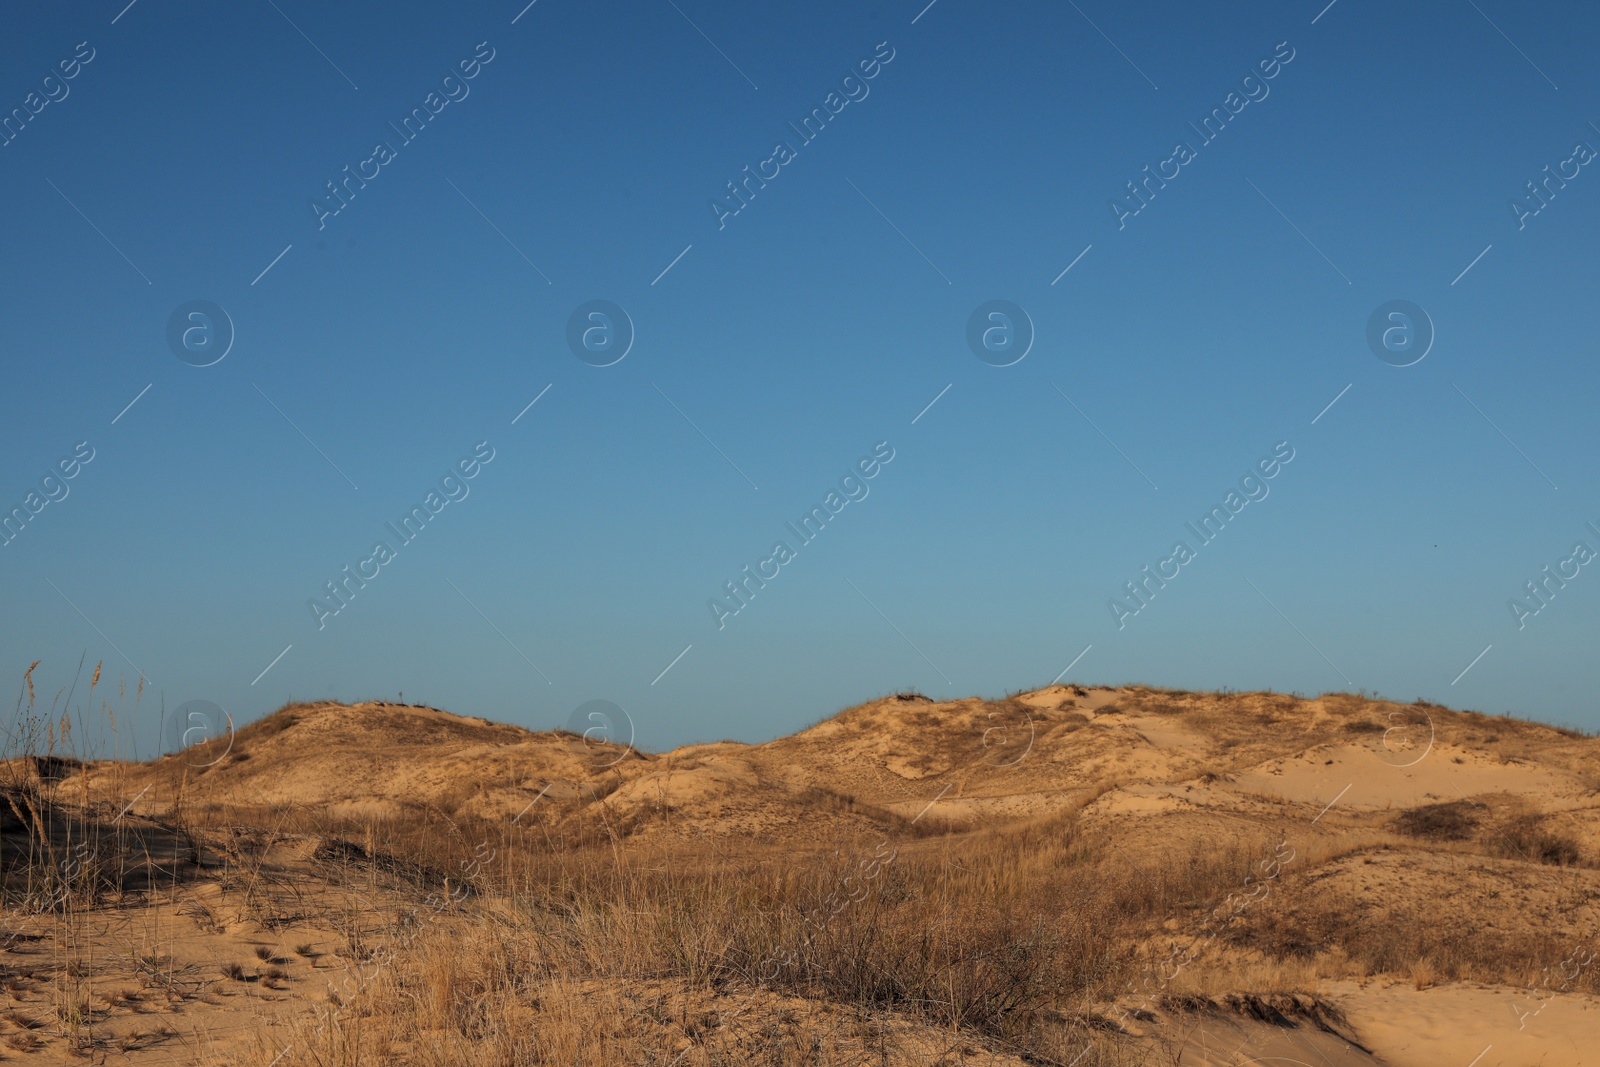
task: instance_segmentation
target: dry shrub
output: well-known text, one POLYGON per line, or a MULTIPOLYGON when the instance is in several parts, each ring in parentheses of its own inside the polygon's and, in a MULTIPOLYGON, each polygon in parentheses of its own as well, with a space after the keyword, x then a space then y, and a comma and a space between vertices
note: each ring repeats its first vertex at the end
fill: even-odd
POLYGON ((1464 801, 1451 801, 1418 806, 1404 811, 1394 818, 1392 824, 1396 831, 1414 837, 1437 840, 1461 841, 1471 838, 1479 822, 1471 803, 1464 801))
POLYGON ((39 1039, 29 1031, 20 1031, 7 1035, 5 1040, 7 1045, 14 1050, 25 1053, 33 1051, 39 1045, 39 1039))
POLYGON ((1578 842, 1571 836, 1551 831, 1544 826, 1544 817, 1538 814, 1527 813, 1513 817, 1494 839, 1506 855, 1514 858, 1561 866, 1577 866, 1582 858, 1578 842))
POLYGON ((1385 732, 1388 728, 1385 724, 1367 719, 1352 719, 1343 724, 1342 729, 1347 732, 1356 734, 1385 732))

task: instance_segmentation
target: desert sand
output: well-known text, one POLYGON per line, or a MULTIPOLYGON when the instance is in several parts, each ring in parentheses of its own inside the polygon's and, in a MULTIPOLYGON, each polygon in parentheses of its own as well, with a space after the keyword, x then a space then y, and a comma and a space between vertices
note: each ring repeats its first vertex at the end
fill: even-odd
POLYGON ((936 701, 910 692, 873 700, 761 745, 721 741, 654 753, 410 705, 299 703, 206 744, 144 763, 76 758, 56 732, 3 765, 0 1059, 22 1063, 347 1064, 717 1063, 1458 1065, 1464 1067, 1600 1064, 1600 739, 1534 722, 1345 694, 1201 693, 1057 685, 1000 698, 936 701))

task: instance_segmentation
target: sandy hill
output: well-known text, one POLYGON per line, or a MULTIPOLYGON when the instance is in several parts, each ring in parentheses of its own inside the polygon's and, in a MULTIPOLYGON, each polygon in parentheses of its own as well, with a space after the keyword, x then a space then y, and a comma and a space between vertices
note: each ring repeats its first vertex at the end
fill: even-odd
POLYGON ((1600 1064, 1600 738, 1533 722, 1348 694, 1201 693, 1058 685, 999 698, 937 701, 909 692, 866 702, 763 745, 722 742, 651 753, 404 704, 294 704, 219 739, 142 764, 33 757, 6 762, 0 843, 7 907, 0 921, 0 1059, 242 1064, 648 1062, 899 1063, 1313 1063, 1334 1066, 1600 1064))
MULTIPOLYGON (((182 792, 190 804, 235 808, 310 807, 353 819, 390 819, 413 809, 431 808, 448 813, 498 815, 519 810, 551 782, 572 789, 591 780, 597 752, 580 739, 563 733, 538 733, 518 727, 418 706, 381 703, 344 704, 327 702, 292 705, 224 736, 144 764, 104 766, 101 773, 120 777, 122 789, 147 790, 135 810, 155 810, 182 792)), ((600 751, 610 758, 642 758, 636 753, 600 751)))
POLYGON ((840 824, 900 829, 914 819, 944 830, 1032 818, 1078 808, 1136 842, 1142 823, 1196 835, 1277 818, 1301 819, 1332 804, 1335 818, 1383 826, 1382 814, 1430 804, 1492 805, 1502 818, 1528 817, 1600 855, 1595 790, 1600 784, 1600 739, 1524 720, 1336 694, 1310 699, 1270 693, 1190 694, 1147 689, 1054 686, 997 700, 934 701, 916 694, 895 695, 850 708, 795 734, 757 745, 721 741, 654 754, 594 742, 565 732, 539 732, 423 707, 377 703, 291 705, 224 738, 144 764, 112 764, 93 771, 140 795, 135 811, 163 811, 182 790, 188 804, 224 808, 313 808, 354 820, 384 819, 428 808, 453 817, 598 818, 628 834, 699 836, 816 834, 840 824))

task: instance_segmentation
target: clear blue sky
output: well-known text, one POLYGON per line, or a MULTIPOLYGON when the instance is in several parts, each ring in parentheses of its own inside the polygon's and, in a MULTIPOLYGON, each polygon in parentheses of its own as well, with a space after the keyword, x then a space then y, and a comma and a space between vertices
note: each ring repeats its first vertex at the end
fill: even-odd
POLYGON ((11 11, 0 55, 0 110, 17 109, 2 149, 5 425, 0 504, 29 516, 0 554, 0 667, 53 693, 85 653, 176 704, 212 699, 246 721, 291 699, 394 697, 546 728, 592 698, 620 703, 647 747, 722 737, 762 740, 899 686, 959 696, 1046 684, 1083 652, 1069 679, 1210 688, 1359 689, 1599 727, 1600 566, 1583 566, 1521 629, 1507 602, 1600 524, 1595 452, 1598 168, 1573 161, 1575 144, 1600 145, 1596 9, 1579 3, 1168 3, 731 4, 722 0, 350 5, 98 1, 11 11), (1368 349, 1368 316, 1394 298, 1424 307, 1437 331, 1426 359, 1396 368, 1368 349), (1025 308, 1037 335, 1024 360, 997 368, 968 349, 968 317, 994 298, 1025 308), (192 299, 225 308, 237 334, 225 359, 200 368, 174 355, 167 320, 192 299), (568 316, 591 299, 625 308, 637 336, 621 362, 581 361, 567 345, 568 316), (1285 440, 1295 454, 1209 545, 1185 530, 1285 440), (786 531, 882 441, 895 455, 808 545, 786 531), (494 455, 409 545, 387 530, 483 440, 494 455), (721 630, 707 601, 783 539, 795 555, 721 630), (321 628, 307 601, 383 540, 396 555, 321 628), (1182 539, 1195 555, 1122 627, 1108 602, 1182 539), (1548 167, 1574 176, 1520 226, 1510 202, 1548 167), (777 174, 734 216, 710 206, 746 165, 777 174), (1134 216, 1110 205, 1146 167, 1177 174, 1134 216), (326 184, 348 168, 377 174, 334 215, 326 184), (790 127, 836 93, 837 112, 809 144, 790 127), (437 111, 410 143, 392 129, 432 94, 437 111), (86 440, 95 457, 63 482, 39 482, 86 440), (1216 108, 1230 118, 1208 144, 1191 128, 1216 108))

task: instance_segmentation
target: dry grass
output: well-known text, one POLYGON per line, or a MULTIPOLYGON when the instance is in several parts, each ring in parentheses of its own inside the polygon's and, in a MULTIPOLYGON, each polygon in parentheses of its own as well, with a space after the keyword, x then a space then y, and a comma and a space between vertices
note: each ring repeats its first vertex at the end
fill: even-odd
MULTIPOLYGON (((1031 877, 960 863, 938 849, 891 855, 864 841, 857 851, 787 863, 785 857, 622 855, 605 850, 548 857, 542 868, 524 867, 518 892, 486 894, 449 921, 418 923, 416 934, 390 933, 397 946, 379 955, 394 961, 346 998, 344 1008, 305 1033, 306 1063, 339 1062, 354 1042, 405 1050, 409 1063, 651 1062, 732 1063, 754 1042, 768 1064, 807 1063, 822 1055, 899 1063, 926 1062, 915 1035, 930 1027, 949 1032, 956 1043, 1025 1049, 1050 1057, 1084 1043, 1070 1017, 1122 969, 1092 921, 1040 911, 1031 877), (536 1016, 539 1026, 515 1025, 536 1016)), ((1033 860, 1037 870, 1062 860, 1033 860)))

